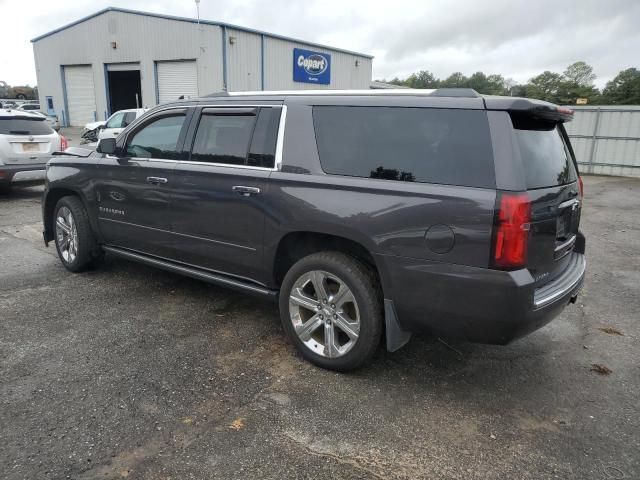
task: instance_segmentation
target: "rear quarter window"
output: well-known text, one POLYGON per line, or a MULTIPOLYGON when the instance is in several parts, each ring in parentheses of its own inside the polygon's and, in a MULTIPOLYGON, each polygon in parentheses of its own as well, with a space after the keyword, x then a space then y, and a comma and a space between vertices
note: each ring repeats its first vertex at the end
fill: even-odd
POLYGON ((315 106, 313 110, 315 132, 322 169, 329 174, 402 181, 457 185, 487 188, 495 188, 495 174, 490 135, 486 112, 479 110, 387 107, 315 106))
POLYGON ((0 117, 0 134, 19 135, 49 135, 53 133, 52 128, 46 123, 45 118, 22 118, 0 117))
POLYGON ((544 188, 568 184, 577 181, 577 173, 569 149, 564 140, 557 124, 535 121, 528 119, 512 116, 515 135, 523 164, 527 189, 544 188))

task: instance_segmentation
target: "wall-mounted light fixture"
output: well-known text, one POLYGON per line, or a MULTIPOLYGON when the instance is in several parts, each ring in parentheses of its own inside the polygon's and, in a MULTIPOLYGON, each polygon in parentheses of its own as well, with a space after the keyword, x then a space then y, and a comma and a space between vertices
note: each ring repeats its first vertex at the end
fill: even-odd
POLYGON ((355 61, 355 65, 357 68, 360 64, 359 60, 356 59, 355 61))
POLYGON ((116 48, 117 50, 117 42, 113 41, 111 42, 110 43, 111 48, 115 50, 116 48))
POLYGON ((229 39, 229 43, 232 45, 236 43, 236 37, 234 36, 230 36, 229 39))

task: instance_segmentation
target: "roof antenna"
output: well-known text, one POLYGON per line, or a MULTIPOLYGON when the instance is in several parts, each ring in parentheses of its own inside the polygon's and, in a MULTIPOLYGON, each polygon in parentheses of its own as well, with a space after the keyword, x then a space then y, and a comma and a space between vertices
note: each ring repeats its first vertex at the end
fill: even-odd
POLYGON ((195 0, 196 7, 197 13, 197 20, 198 26, 200 23, 200 17, 199 8, 200 0, 195 0))

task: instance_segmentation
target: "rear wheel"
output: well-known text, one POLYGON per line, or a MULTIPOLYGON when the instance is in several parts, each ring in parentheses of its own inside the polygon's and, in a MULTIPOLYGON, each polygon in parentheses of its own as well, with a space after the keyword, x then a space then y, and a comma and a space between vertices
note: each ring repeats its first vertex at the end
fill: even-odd
POLYGON ((354 258, 338 252, 323 252, 310 255, 297 262, 286 274, 280 293, 280 313, 284 328, 291 340, 305 358, 320 367, 336 370, 347 370, 356 368, 369 360, 379 345, 382 331, 382 301, 377 280, 369 268, 354 258))
POLYGON ((59 258, 67 269, 74 272, 79 272, 84 270, 94 262, 99 256, 99 249, 93 235, 86 210, 79 198, 74 196, 66 196, 59 200, 54 210, 54 217, 55 243, 59 258))

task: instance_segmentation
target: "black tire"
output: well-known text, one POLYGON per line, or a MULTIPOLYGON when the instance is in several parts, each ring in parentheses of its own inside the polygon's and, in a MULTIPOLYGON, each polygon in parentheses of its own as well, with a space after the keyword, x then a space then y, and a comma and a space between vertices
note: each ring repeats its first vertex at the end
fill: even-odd
POLYGON ((65 196, 60 199, 54 208, 53 219, 54 240, 59 258, 67 270, 74 272, 80 272, 85 270, 101 258, 101 251, 96 241, 92 231, 87 212, 81 200, 75 196, 65 196), (73 259, 65 258, 56 226, 57 219, 64 207, 72 213, 76 231, 77 241, 75 244, 77 248, 75 257, 73 259))
POLYGON ((382 293, 375 273, 363 263, 352 257, 339 252, 320 252, 306 256, 293 265, 286 274, 281 287, 279 299, 280 314, 283 327, 289 338, 305 359, 318 366, 329 370, 345 371, 357 368, 370 359, 379 346, 383 327, 383 302, 382 293), (335 276, 342 280, 351 291, 357 303, 357 308, 360 314, 359 335, 352 348, 342 355, 335 358, 329 358, 311 350, 296 333, 289 308, 289 297, 295 284, 302 276, 311 271, 323 271, 335 276))

